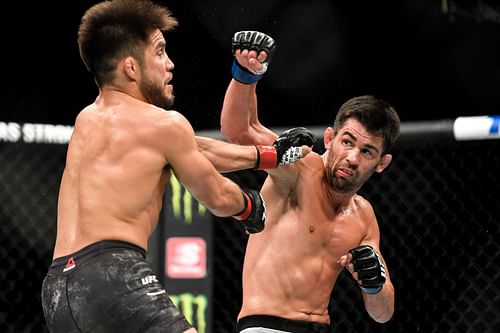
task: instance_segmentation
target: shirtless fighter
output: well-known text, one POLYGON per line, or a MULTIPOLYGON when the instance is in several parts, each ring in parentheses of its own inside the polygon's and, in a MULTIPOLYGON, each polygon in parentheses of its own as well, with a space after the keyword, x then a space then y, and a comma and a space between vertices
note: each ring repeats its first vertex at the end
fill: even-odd
POLYGON ((78 43, 82 60, 94 77, 99 89, 97 99, 78 114, 68 149, 66 164, 60 187, 57 215, 57 234, 52 263, 42 285, 42 303, 47 326, 52 333, 87 332, 91 333, 132 332, 196 332, 173 303, 145 259, 149 237, 156 226, 170 174, 174 173, 196 199, 217 216, 231 216, 244 225, 249 233, 261 231, 265 226, 266 208, 261 196, 254 190, 242 191, 237 184, 222 176, 201 151, 212 148, 215 154, 208 155, 222 171, 250 168, 275 168, 280 164, 294 162, 307 152, 307 147, 300 147, 301 139, 313 136, 305 128, 288 131, 271 146, 240 146, 206 138, 196 139, 190 123, 178 112, 165 110, 172 105, 174 98, 171 82, 174 65, 165 51, 166 42, 163 33, 175 27, 177 22, 168 9, 147 0, 112 0, 99 3, 87 10, 82 19, 78 34, 78 43))
MULTIPOLYGON (((328 332, 330 321, 328 310, 329 300, 337 278, 345 268, 359 285, 367 312, 377 322, 386 322, 392 317, 394 310, 394 290, 386 263, 380 251, 380 232, 374 211, 369 201, 356 193, 374 172, 380 173, 388 166, 392 158, 390 151, 399 134, 400 120, 394 108, 384 101, 371 96, 360 96, 347 100, 339 110, 332 126, 324 130, 324 144, 326 151, 321 155, 314 152, 292 165, 269 171, 261 191, 268 207, 266 228, 260 233, 249 236, 243 267, 243 302, 238 318, 237 331, 246 333, 267 332, 328 332)), ((221 117, 221 132, 231 142, 242 144, 268 144, 276 141, 277 135, 260 123, 257 110, 256 85, 266 71, 276 46, 271 36, 255 31, 244 31, 234 34, 232 47, 235 57, 232 69, 233 77, 226 92, 221 117)))

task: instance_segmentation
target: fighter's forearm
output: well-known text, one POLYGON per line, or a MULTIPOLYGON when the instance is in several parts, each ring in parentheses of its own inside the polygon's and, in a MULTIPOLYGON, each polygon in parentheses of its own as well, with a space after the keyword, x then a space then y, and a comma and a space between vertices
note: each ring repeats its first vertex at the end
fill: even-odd
POLYGON ((222 141, 204 137, 197 136, 196 139, 199 149, 210 161, 218 171, 222 173, 254 168, 256 166, 257 156, 257 151, 254 145, 244 146, 229 143, 222 141))
POLYGON ((315 140, 314 135, 306 128, 298 127, 284 131, 272 145, 240 145, 229 143, 223 141, 197 136, 196 139, 198 145, 198 149, 214 166, 218 171, 223 173, 247 169, 254 169, 267 170, 274 169, 281 165, 285 165, 294 163, 303 157, 310 153, 315 140))
POLYGON ((247 135, 258 122, 257 109, 256 84, 251 85, 243 84, 233 79, 230 83, 226 92, 222 109, 220 122, 221 126, 221 133, 231 142, 236 142, 242 144, 256 143, 247 135))
POLYGON ((372 319, 380 323, 386 322, 392 318, 394 311, 394 289, 392 283, 389 281, 387 281, 380 292, 372 295, 363 293, 363 298, 366 310, 372 319))

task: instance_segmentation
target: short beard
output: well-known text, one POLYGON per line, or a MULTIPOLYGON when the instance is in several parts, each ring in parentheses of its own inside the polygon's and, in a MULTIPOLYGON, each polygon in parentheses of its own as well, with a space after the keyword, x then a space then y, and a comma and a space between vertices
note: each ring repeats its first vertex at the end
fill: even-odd
POLYGON ((336 177, 335 173, 337 169, 336 165, 338 164, 334 154, 330 152, 328 156, 328 161, 325 167, 325 176, 327 183, 334 191, 345 194, 354 192, 360 189, 365 181, 370 177, 373 172, 369 174, 366 178, 361 180, 360 182, 358 178, 350 178, 349 180, 341 178, 336 177))
POLYGON ((147 102, 161 108, 168 109, 173 105, 175 98, 173 94, 170 98, 164 94, 164 89, 156 84, 152 82, 145 78, 141 83, 140 88, 141 92, 145 98, 147 102))
POLYGON ((348 181, 344 179, 338 178, 333 177, 332 187, 336 192, 345 193, 349 193, 354 191, 357 190, 357 184, 353 182, 348 181))

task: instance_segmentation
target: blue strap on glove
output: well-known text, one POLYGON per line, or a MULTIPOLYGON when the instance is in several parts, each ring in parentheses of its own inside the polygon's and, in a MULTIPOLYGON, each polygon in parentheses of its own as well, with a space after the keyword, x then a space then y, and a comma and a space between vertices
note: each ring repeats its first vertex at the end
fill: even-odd
POLYGON ((232 77, 236 80, 242 83, 247 84, 252 84, 260 80, 263 76, 263 74, 254 74, 249 71, 245 68, 238 64, 237 60, 235 59, 234 59, 232 67, 232 77))
POLYGON ((234 56, 237 50, 254 50, 258 54, 262 51, 267 53, 266 61, 262 62, 263 68, 258 71, 250 71, 239 64, 235 57, 232 67, 232 75, 235 80, 245 84, 252 84, 260 80, 266 71, 276 49, 276 44, 273 38, 264 33, 256 31, 239 31, 234 34, 232 40, 232 52, 234 56))
POLYGON ((349 251, 352 255, 352 262, 354 269, 354 271, 358 273, 358 283, 361 290, 367 294, 376 294, 381 291, 386 280, 386 273, 384 263, 376 251, 370 245, 362 245, 349 251))

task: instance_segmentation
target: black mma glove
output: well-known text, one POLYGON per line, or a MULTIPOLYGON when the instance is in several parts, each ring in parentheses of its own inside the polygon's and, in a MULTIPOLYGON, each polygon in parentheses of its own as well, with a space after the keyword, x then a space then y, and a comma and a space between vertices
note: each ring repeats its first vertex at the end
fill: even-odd
POLYGON ((245 202, 245 207, 242 212, 241 212, 231 218, 242 223, 248 233, 257 233, 263 230, 265 225, 266 219, 266 208, 264 200, 258 191, 249 189, 251 190, 244 191, 243 194, 245 202))
POLYGON ((277 167, 280 165, 291 164, 302 158, 302 153, 301 146, 306 145, 312 147, 314 144, 316 139, 313 133, 305 127, 297 127, 286 130, 282 133, 273 144, 272 146, 260 145, 256 145, 257 151, 257 157, 255 169, 272 169, 277 167))
POLYGON ((251 71, 239 64, 235 57, 232 67, 232 75, 235 80, 245 84, 251 84, 256 82, 261 79, 263 75, 266 71, 274 53, 276 48, 276 44, 274 39, 264 33, 256 31, 239 31, 234 34, 232 40, 232 53, 235 55, 236 50, 255 50, 258 55, 261 51, 265 51, 267 54, 266 60, 262 63, 264 68, 258 71, 251 71))
POLYGON ((358 273, 358 284, 363 292, 369 294, 376 294, 380 292, 386 280, 386 271, 382 260, 375 250, 370 245, 362 245, 349 251, 352 255, 352 262, 354 269, 354 271, 358 273))

